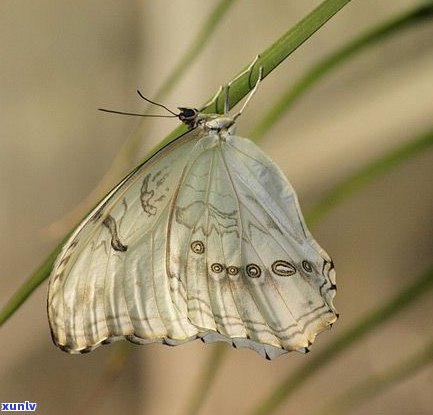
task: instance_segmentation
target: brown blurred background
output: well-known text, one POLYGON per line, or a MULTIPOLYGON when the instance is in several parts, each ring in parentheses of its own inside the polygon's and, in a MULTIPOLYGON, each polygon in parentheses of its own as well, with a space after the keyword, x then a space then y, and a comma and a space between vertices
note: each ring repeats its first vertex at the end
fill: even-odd
MULTIPOLYGON (((63 2, 1 0, 0 15, 0 306, 4 303, 46 257, 58 241, 46 229, 82 201, 97 184, 139 120, 97 112, 99 106, 138 112, 144 107, 134 92, 137 87, 151 98, 175 64, 216 2, 155 0, 123 2, 108 0, 63 2)), ((368 162, 431 127, 433 116, 433 26, 430 21, 371 47, 334 72, 313 89, 261 140, 261 147, 283 168, 299 195, 302 208, 307 211, 328 189, 368 162)), ((399 166, 343 203, 313 230, 315 237, 335 259, 339 290, 335 301, 341 317, 332 330, 319 336, 310 355, 288 354, 270 363, 249 350, 230 350, 203 409, 202 414, 242 413, 264 397, 276 383, 372 308, 383 303, 431 264, 433 241, 433 154, 432 150, 399 166)), ((109 390, 101 379, 114 346, 106 346, 86 356, 69 356, 52 346, 45 310, 46 282, 0 330, 0 402, 37 402, 39 414, 180 414, 212 346, 195 342, 179 347, 135 346, 123 372, 109 390)), ((238 0, 226 16, 201 55, 164 103, 169 106, 200 105, 233 75, 316 6, 320 1, 238 0)), ((426 297, 363 340, 320 373, 280 409, 277 413, 306 413, 327 403, 327 399, 367 376, 380 372, 420 349, 432 334, 432 294, 426 297)), ((267 78, 238 124, 238 133, 245 136, 263 111, 277 99, 279 92, 320 59, 374 25, 421 2, 410 0, 378 1, 354 0, 267 78)), ((431 365, 351 413, 356 414, 433 414, 433 374, 431 365)), ((160 120, 147 124, 150 134, 142 145, 142 156, 177 125, 174 121, 160 120)))

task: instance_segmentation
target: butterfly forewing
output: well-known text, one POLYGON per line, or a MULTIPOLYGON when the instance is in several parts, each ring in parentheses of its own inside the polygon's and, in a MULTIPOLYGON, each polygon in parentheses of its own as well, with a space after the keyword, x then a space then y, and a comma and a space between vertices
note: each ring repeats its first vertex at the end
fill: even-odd
POLYGON ((191 131, 162 150, 148 162, 137 169, 109 194, 74 233, 64 247, 54 266, 50 281, 48 304, 49 319, 54 339, 57 344, 71 352, 84 350, 112 337, 125 336, 137 336, 150 341, 161 340, 166 336, 182 333, 182 337, 190 337, 191 327, 184 318, 180 318, 169 294, 165 265, 167 224, 172 200, 180 181, 179 173, 183 170, 190 150, 197 143, 196 131, 191 131))

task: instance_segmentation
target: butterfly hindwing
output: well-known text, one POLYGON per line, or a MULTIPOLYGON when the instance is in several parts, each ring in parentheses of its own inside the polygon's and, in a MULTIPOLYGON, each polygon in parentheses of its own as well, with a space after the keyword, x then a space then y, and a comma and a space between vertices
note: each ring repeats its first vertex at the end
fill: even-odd
POLYGON ((321 272, 324 264, 331 260, 312 238, 303 220, 295 192, 275 164, 256 146, 248 140, 233 136, 222 142, 217 135, 201 138, 200 150, 191 157, 190 166, 179 189, 170 223, 170 249, 177 254, 169 256, 171 273, 186 286, 188 319, 199 328, 205 341, 225 340, 237 345, 253 348, 263 355, 273 357, 281 352, 307 348, 317 334, 336 319, 332 304, 333 290, 328 291, 328 298, 324 297, 322 291, 333 286, 329 276, 321 272), (302 268, 304 262, 307 271, 302 268))
POLYGON ((245 246, 245 262, 260 266, 260 277, 247 279, 253 287, 258 305, 262 310, 270 327, 278 338, 281 346, 288 350, 301 349, 310 345, 317 333, 321 331, 336 319, 332 301, 335 291, 330 289, 327 296, 323 295, 323 287, 333 288, 332 277, 322 270, 325 264, 331 263, 328 256, 313 239, 307 228, 302 216, 295 192, 279 169, 262 151, 249 140, 233 137, 231 149, 227 147, 226 156, 229 165, 235 165, 233 179, 239 189, 239 197, 244 223, 245 239, 249 241, 245 246))
POLYGON ((203 137, 200 141, 200 150, 198 154, 191 157, 191 165, 180 187, 170 224, 170 265, 171 275, 180 279, 186 287, 188 320, 201 329, 202 334, 210 329, 230 338, 247 336, 243 321, 238 311, 235 300, 231 294, 231 280, 227 278, 227 264, 237 264, 237 272, 233 267, 229 269, 235 276, 240 269, 241 255, 240 222, 238 204, 230 184, 230 179, 221 154, 221 144, 218 136, 216 134, 203 137))

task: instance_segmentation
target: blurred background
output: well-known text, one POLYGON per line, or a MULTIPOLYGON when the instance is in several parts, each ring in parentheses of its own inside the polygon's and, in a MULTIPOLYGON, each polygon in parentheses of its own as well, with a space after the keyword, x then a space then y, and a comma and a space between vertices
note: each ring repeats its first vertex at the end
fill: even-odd
MULTIPOLYGON (((156 0, 121 2, 109 0, 63 2, 2 0, 0 7, 0 272, 0 306, 4 305, 71 228, 60 221, 94 190, 140 120, 98 112, 99 107, 141 112, 144 106, 134 91, 138 88, 149 98, 155 94, 194 37, 217 2, 156 0)), ((429 129, 433 119, 433 25, 431 20, 379 42, 338 68, 308 92, 260 141, 260 145, 285 172, 297 191, 304 212, 314 205, 329 189, 372 160, 429 129)), ((341 316, 331 331, 319 335, 309 355, 290 353, 268 363, 250 350, 229 349, 202 409, 201 414, 245 413, 264 398, 280 381, 372 309, 381 305, 430 266, 433 248, 433 154, 431 150, 398 166, 355 194, 327 215, 311 232, 336 262, 338 289, 335 303, 341 316)), ((43 284, 0 329, 0 402, 38 402, 37 414, 181 414, 201 371, 214 346, 195 342, 174 348, 157 345, 133 346, 121 372, 110 364, 115 345, 103 347, 88 355, 71 356, 56 349, 51 341, 45 309, 47 283, 43 284)), ((164 101, 167 106, 200 106, 224 83, 320 3, 320 1, 238 0, 231 6, 200 55, 164 101)), ((426 295, 326 366, 275 413, 309 413, 323 407, 330 399, 368 376, 377 375, 420 350, 432 337, 432 295, 426 295)), ((261 83, 260 89, 239 121, 237 134, 247 136, 251 127, 284 90, 316 62, 374 26, 421 3, 413 0, 385 2, 353 0, 261 83)), ((433 373, 431 363, 349 413, 353 414, 433 414, 433 373)), ((130 160, 126 172, 177 125, 176 121, 159 119, 146 123, 140 150, 130 160)))

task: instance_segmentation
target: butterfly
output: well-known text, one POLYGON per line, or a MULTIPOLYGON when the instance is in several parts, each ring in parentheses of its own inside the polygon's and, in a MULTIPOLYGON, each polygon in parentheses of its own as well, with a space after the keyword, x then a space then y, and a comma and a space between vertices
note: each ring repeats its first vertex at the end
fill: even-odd
POLYGON ((292 350, 307 352, 318 333, 331 326, 338 317, 332 301, 336 291, 334 263, 313 238, 304 222, 295 191, 275 163, 250 140, 235 135, 236 119, 246 105, 234 116, 203 113, 195 109, 182 107, 176 116, 189 127, 187 131, 134 170, 112 190, 74 231, 56 259, 50 278, 48 297, 48 313, 53 342, 69 354, 90 352, 100 345, 123 339, 140 344, 158 342, 169 345, 177 345, 198 338, 205 342, 225 341, 234 346, 253 349, 268 360, 292 350))

